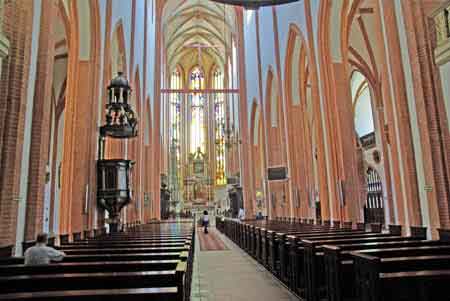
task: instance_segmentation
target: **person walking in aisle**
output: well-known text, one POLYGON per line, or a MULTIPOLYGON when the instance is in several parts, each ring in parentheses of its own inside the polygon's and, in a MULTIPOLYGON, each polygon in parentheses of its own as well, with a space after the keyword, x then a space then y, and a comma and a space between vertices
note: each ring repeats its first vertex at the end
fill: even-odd
POLYGON ((209 220, 208 211, 205 210, 203 213, 203 219, 204 233, 207 234, 208 234, 208 230, 209 220))

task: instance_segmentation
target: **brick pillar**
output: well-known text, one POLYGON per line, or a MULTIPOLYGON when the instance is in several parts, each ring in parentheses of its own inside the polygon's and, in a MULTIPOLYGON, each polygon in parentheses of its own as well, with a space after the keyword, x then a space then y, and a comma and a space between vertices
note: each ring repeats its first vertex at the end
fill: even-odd
POLYGON ((0 245, 15 243, 17 216, 17 210, 19 194, 20 173, 26 104, 31 46, 33 7, 33 1, 6 1, 3 8, 4 17, 2 21, 3 33, 10 42, 9 55, 2 63, 0 86, 0 132, 0 245))
POLYGON ((154 217, 160 220, 161 216, 160 190, 161 170, 160 153, 161 155, 161 105, 160 101, 161 95, 161 77, 159 76, 161 73, 161 55, 163 47, 162 42, 162 21, 163 1, 156 1, 155 39, 155 65, 154 72, 155 76, 154 91, 154 110, 153 114, 154 118, 154 126, 152 135, 152 139, 153 156, 151 169, 153 174, 152 179, 152 205, 154 217))
POLYGON ((249 137, 248 120, 247 98, 245 70, 245 53, 242 10, 239 10, 237 14, 238 30, 238 42, 237 42, 239 62, 239 67, 239 86, 240 92, 239 115, 241 146, 241 155, 240 159, 242 163, 240 175, 243 191, 243 198, 244 206, 247 217, 253 216, 254 211, 252 197, 253 193, 251 190, 251 178, 249 161, 250 149, 249 137))
MULTIPOLYGON (((348 74, 346 66, 342 63, 334 63, 332 69, 334 73, 334 96, 336 105, 335 109, 335 113, 337 117, 340 146, 339 159, 341 162, 340 179, 344 181, 342 189, 345 202, 344 210, 341 214, 341 220, 347 220, 356 222, 360 222, 362 217, 360 193, 362 183, 359 182, 358 164, 353 112, 351 100, 350 87, 348 76, 342 76, 348 74)), ((334 183, 336 186, 340 183, 334 183)))
POLYGON ((29 184, 26 216, 25 239, 33 239, 38 232, 42 231, 43 221, 44 190, 46 181, 46 165, 48 161, 49 147, 51 109, 53 74, 54 56, 55 52, 54 47, 54 18, 56 17, 57 7, 54 1, 42 1, 42 8, 37 65, 36 68, 36 76, 31 139, 29 179, 29 184))
POLYGON ((398 146, 397 153, 393 158, 399 157, 398 166, 394 166, 394 174, 397 173, 402 180, 395 181, 401 183, 402 191, 396 191, 396 198, 402 197, 407 206, 403 204, 397 203, 400 218, 401 220, 404 213, 406 222, 406 214, 410 225, 422 225, 422 218, 420 210, 419 195, 417 180, 417 174, 415 166, 414 152, 412 140, 410 118, 406 93, 405 75, 402 65, 398 62, 402 62, 401 55, 401 51, 397 26, 394 1, 383 1, 383 17, 387 28, 386 33, 388 60, 392 75, 393 98, 395 98, 392 104, 393 114, 392 116, 395 123, 391 126, 396 131, 390 131, 389 136, 394 141, 392 148, 396 145, 398 146), (402 211, 405 206, 408 212, 402 211))
POLYGON ((448 140, 449 132, 439 119, 446 118, 438 104, 442 100, 437 93, 439 88, 437 79, 439 74, 432 58, 431 34, 427 18, 424 14, 425 8, 424 2, 407 2, 402 2, 406 26, 408 29, 406 33, 414 83, 415 102, 419 123, 424 169, 424 174, 428 188, 426 190, 428 205, 428 213, 430 221, 430 227, 435 230, 440 227, 450 227, 449 208, 450 191, 449 186, 449 169, 445 158, 450 153, 448 140))
MULTIPOLYGON (((319 69, 318 60, 316 57, 315 43, 313 34, 308 34, 309 54, 309 61, 311 81, 311 92, 313 101, 313 109, 315 117, 314 122, 316 130, 317 166, 319 181, 319 197, 321 209, 321 216, 322 220, 330 220, 332 208, 330 208, 330 202, 331 196, 328 189, 328 174, 332 172, 327 165, 325 152, 326 150, 324 141, 325 137, 322 120, 327 117, 322 116, 320 104, 321 95, 318 76, 319 69)), ((313 21, 311 9, 311 0, 305 0, 304 2, 307 31, 311 33, 314 31, 313 26, 313 21)), ((333 219, 337 219, 335 214, 333 219)), ((331 189, 333 192, 335 189, 331 189)))

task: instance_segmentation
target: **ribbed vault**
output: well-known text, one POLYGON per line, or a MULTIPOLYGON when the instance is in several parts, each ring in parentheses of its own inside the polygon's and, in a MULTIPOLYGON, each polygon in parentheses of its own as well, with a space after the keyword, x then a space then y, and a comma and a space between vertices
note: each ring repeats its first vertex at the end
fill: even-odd
POLYGON ((168 0, 165 5, 163 15, 163 32, 167 66, 171 71, 183 60, 195 61, 200 64, 203 60, 213 61, 214 64, 222 68, 225 64, 227 56, 229 56, 231 47, 231 41, 236 29, 236 24, 234 7, 205 0, 168 0))

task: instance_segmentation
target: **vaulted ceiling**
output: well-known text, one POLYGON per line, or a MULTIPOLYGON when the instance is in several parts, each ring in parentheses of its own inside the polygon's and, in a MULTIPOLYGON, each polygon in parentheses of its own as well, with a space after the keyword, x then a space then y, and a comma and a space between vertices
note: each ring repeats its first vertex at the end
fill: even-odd
POLYGON ((191 61, 207 60, 212 61, 218 66, 223 67, 226 61, 226 57, 230 54, 231 44, 232 37, 236 31, 235 7, 206 0, 168 0, 165 5, 163 15, 163 33, 166 56, 166 63, 171 70, 181 61, 186 61, 186 56, 191 61))

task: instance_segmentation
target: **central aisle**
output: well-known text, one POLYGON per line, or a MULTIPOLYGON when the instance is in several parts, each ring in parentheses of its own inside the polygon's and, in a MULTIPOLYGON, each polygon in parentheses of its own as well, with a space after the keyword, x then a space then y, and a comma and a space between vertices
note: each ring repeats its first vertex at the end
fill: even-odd
MULTIPOLYGON (((197 237, 192 286, 191 297, 191 301, 282 301, 299 300, 293 295, 277 280, 264 268, 227 238, 214 228, 209 231, 221 239, 228 249, 224 251, 201 251, 198 236, 197 237)), ((198 227, 197 232, 202 231, 198 227)))

